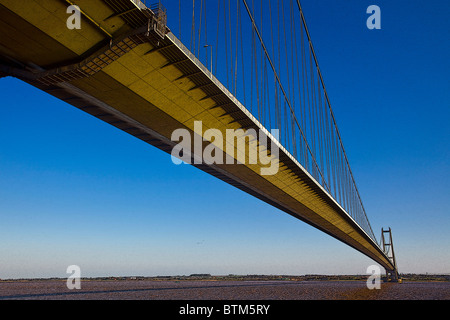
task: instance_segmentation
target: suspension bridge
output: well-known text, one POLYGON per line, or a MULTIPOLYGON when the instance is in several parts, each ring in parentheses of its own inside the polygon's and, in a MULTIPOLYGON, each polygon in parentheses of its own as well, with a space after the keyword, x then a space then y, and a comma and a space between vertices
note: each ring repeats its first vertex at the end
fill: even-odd
POLYGON ((138 0, 32 0, 26 1, 0 0, 0 77, 13 76, 172 155, 177 143, 172 137, 175 130, 183 129, 200 138, 200 148, 190 145, 192 165, 250 194, 336 238, 374 260, 386 269, 387 279, 398 280, 391 230, 382 230, 382 239, 378 242, 367 217, 334 116, 302 8, 299 0, 173 0, 151 5, 138 0), (246 149, 229 148, 205 135, 206 129, 217 129, 225 135, 226 130, 233 129, 245 143, 246 149), (262 164, 237 160, 250 158, 255 153, 267 152, 276 162, 279 170, 269 175, 260 174, 262 164), (212 143, 215 152, 235 160, 234 164, 197 161, 212 143), (257 130, 261 134, 246 139, 249 130, 257 130), (279 135, 271 134, 273 128, 279 129, 279 135), (203 125, 200 130, 194 125, 200 121, 203 125))

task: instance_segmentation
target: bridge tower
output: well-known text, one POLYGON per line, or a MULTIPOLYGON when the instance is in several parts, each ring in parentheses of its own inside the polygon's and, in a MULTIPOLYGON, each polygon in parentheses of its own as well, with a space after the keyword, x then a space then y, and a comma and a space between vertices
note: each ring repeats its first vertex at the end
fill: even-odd
POLYGON ((381 238, 382 242, 382 248, 385 253, 392 263, 395 269, 391 270, 386 269, 386 281, 389 282, 401 282, 401 280, 398 274, 397 266, 394 251, 394 250, 391 227, 387 230, 382 229, 382 234, 381 238))

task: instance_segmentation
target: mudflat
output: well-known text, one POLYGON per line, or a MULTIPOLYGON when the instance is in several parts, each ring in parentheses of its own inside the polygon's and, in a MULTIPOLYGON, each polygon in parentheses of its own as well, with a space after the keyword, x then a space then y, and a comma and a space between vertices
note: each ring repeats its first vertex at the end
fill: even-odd
POLYGON ((131 280, 111 281, 85 280, 81 282, 81 289, 68 290, 65 280, 38 280, 16 281, 0 281, 0 300, 142 300, 450 300, 450 282, 419 282, 413 281, 400 284, 394 283, 382 283, 380 290, 368 290, 365 281, 177 281, 131 280))

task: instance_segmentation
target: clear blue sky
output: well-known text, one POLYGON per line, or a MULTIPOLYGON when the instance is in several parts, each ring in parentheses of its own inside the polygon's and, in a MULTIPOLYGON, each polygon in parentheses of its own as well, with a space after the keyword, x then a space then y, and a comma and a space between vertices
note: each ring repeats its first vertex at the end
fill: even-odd
MULTIPOLYGON (((364 273, 373 262, 362 254, 296 219, 190 166, 175 166, 167 154, 16 79, 3 78, 0 84, 0 278, 41 277, 65 277, 67 265, 80 265, 83 276, 133 275, 170 275, 200 273, 223 274, 301 274, 316 273, 339 274, 364 273)), ((392 227, 399 272, 450 273, 450 19, 450 4, 447 0, 421 1, 341 0, 327 1, 303 0, 302 3, 325 82, 354 175, 373 229, 379 238, 382 227, 392 227), (366 29, 366 8, 373 3, 381 7, 382 30, 366 29)), ((170 0, 164 3, 171 11, 170 0)))

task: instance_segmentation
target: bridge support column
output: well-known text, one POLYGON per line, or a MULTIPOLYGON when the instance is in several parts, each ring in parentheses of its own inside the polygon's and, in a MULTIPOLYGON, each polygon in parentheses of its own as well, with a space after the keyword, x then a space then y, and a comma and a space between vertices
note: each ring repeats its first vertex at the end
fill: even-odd
POLYGON ((401 282, 401 280, 398 274, 398 271, 396 270, 386 270, 386 275, 385 282, 401 282))
POLYGON ((387 256, 391 261, 395 269, 391 270, 386 269, 386 276, 385 281, 388 282, 401 282, 401 278, 399 277, 394 251, 391 228, 387 230, 382 229, 382 247, 387 256))

